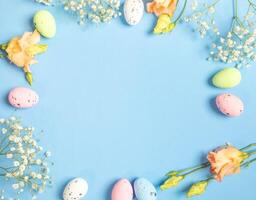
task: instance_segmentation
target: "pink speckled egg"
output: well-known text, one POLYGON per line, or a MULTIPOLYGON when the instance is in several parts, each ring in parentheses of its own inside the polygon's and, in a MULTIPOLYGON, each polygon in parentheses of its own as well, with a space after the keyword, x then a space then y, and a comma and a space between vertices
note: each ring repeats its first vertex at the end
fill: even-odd
POLYGON ((244 106, 242 100, 238 97, 234 95, 225 93, 227 94, 222 94, 216 97, 216 104, 220 112, 221 112, 225 115, 231 117, 235 117, 240 116, 240 115, 243 111, 244 110, 244 106))
POLYGON ((18 87, 13 89, 9 92, 8 99, 9 103, 13 106, 17 108, 28 108, 32 107, 38 103, 39 99, 39 98, 38 94, 34 91, 28 88, 22 87, 18 87))
POLYGON ((126 179, 120 179, 114 186, 112 192, 112 200, 132 200, 133 198, 133 189, 131 183, 126 179))

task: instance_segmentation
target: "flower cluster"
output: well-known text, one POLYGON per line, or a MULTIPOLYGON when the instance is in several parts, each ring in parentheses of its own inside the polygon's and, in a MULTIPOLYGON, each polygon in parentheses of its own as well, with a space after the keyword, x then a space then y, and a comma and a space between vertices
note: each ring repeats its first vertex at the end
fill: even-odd
POLYGON ((210 171, 211 175, 204 180, 199 181, 193 184, 190 188, 187 193, 187 197, 189 198, 194 196, 201 195, 205 192, 210 181, 215 180, 219 182, 223 180, 225 176, 239 173, 241 167, 248 167, 251 163, 256 162, 256 158, 249 159, 256 154, 256 150, 251 148, 256 146, 256 144, 251 144, 240 150, 232 146, 228 145, 223 146, 216 149, 208 153, 207 159, 208 161, 201 164, 197 166, 180 170, 174 171, 170 171, 167 175, 167 180, 160 186, 161 190, 165 190, 179 185, 179 183, 189 176, 200 170, 210 167, 210 171))
POLYGON ((200 3, 196 0, 192 2, 191 7, 192 13, 187 16, 186 15, 183 19, 184 22, 189 23, 195 26, 195 30, 199 32, 200 36, 203 38, 208 34, 212 35, 212 34, 218 37, 220 34, 219 28, 217 27, 215 17, 216 11, 216 7, 217 3, 221 0, 216 0, 216 1, 210 4, 206 3, 207 2, 201 3, 200 3))
POLYGON ((216 0, 212 3, 199 2, 198 0, 194 0, 191 6, 192 13, 189 15, 183 18, 183 21, 195 25, 196 29, 199 33, 202 38, 209 36, 213 41, 211 46, 210 55, 208 59, 216 62, 231 63, 238 67, 249 67, 251 63, 256 61, 256 26, 255 22, 256 16, 256 4, 249 0, 248 1, 248 8, 246 14, 241 18, 239 17, 238 12, 238 4, 237 0, 234 0, 233 18, 232 19, 231 27, 227 34, 221 34, 220 30, 216 24, 216 8, 220 0, 216 0))
POLYGON ((80 25, 81 24, 83 24, 88 20, 92 22, 97 24, 100 23, 104 23, 109 22, 114 18, 116 18, 122 14, 119 12, 120 4, 120 0, 62 0, 62 4, 64 5, 64 9, 68 11, 70 11, 74 13, 78 16, 80 25))
POLYGON ((210 53, 211 55, 210 59, 211 59, 216 62, 233 63, 235 63, 237 67, 243 67, 241 66, 249 67, 251 63, 256 61, 256 29, 252 32, 245 28, 238 26, 236 26, 232 32, 229 32, 225 38, 221 37, 217 43, 213 43, 212 45, 212 49, 210 53))
POLYGON ((248 67, 252 64, 251 63, 256 61, 256 29, 255 22, 256 13, 255 15, 256 9, 256 5, 249 1, 249 6, 248 10, 242 21, 237 15, 237 11, 236 11, 233 19, 232 28, 225 37, 218 38, 217 42, 213 43, 211 53, 210 51, 211 56, 210 58, 215 61, 218 61, 226 63, 234 63, 238 68, 243 66, 248 67))
MULTIPOLYGON (((43 151, 43 149, 34 138, 33 133, 35 128, 31 127, 23 127, 20 121, 16 117, 12 117, 9 119, 0 119, 0 157, 1 161, 0 170, 0 177, 2 177, 10 183, 14 191, 16 191, 17 198, 26 190, 30 191, 32 195, 32 199, 35 199, 38 192, 40 193, 44 191, 47 186, 51 183, 51 178, 49 175, 49 166, 48 158, 52 154, 48 151, 43 151)), ((0 199, 5 199, 4 194, 4 189, 0 187, 0 199)))
MULTIPOLYGON (((56 5, 60 5, 59 4, 63 6, 65 11, 67 11, 77 16, 79 24, 82 25, 86 23, 86 22, 90 22, 98 24, 101 23, 107 23, 111 21, 111 20, 120 16, 121 15, 120 8, 120 0, 58 0, 60 1, 56 1, 56 5)), ((36 0, 36 2, 45 4, 46 5, 51 5, 55 2, 52 0, 36 0)))

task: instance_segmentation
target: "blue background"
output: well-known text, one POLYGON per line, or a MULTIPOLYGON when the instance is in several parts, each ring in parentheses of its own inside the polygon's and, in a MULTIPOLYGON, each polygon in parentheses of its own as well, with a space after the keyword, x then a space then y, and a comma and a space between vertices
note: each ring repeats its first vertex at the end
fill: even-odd
MULTIPOLYGON (((173 33, 160 36, 155 36, 150 33, 155 22, 154 15, 145 14, 140 24, 133 27, 127 26, 122 18, 118 19, 107 25, 79 27, 74 19, 59 7, 48 8, 55 15, 58 27, 55 39, 43 39, 42 43, 49 44, 49 50, 44 54, 37 57, 39 64, 32 66, 35 81, 32 88, 40 94, 40 103, 34 109, 16 110, 7 104, 7 95, 9 90, 17 86, 28 86, 21 71, 4 60, 0 61, 0 105, 1 117, 16 115, 22 117, 24 124, 35 126, 38 131, 44 130, 45 134, 41 137, 43 146, 52 151, 54 164, 51 171, 54 178, 54 186, 37 199, 51 200, 60 199, 65 184, 74 177, 84 177, 89 183, 89 192, 85 199, 94 200, 110 199, 111 188, 116 180, 125 177, 132 181, 138 177, 146 177, 157 185, 167 171, 194 165, 202 161, 208 151, 228 141, 240 148, 255 140, 256 96, 256 67, 242 70, 243 80, 239 86, 230 90, 222 90, 212 87, 209 83, 210 77, 224 66, 206 61, 208 52, 205 46, 211 42, 207 39, 202 41, 187 25, 179 25, 173 33), (218 113, 213 104, 214 96, 224 92, 231 92, 241 97, 245 104, 245 111, 240 118, 228 118, 218 113)), ((10 1, 0 1, 0 43, 4 43, 14 36, 33 30, 32 19, 35 11, 46 8, 29 0, 14 0, 10 1)), ((255 199, 256 168, 253 166, 237 176, 228 177, 220 184, 211 184, 201 200, 229 199, 236 200, 244 199, 249 200, 255 199)), ((200 176, 195 176, 183 182, 179 188, 159 193, 159 199, 185 199, 184 190, 194 181, 200 180, 200 176)), ((224 33, 229 26, 232 14, 232 0, 221 3, 219 7, 219 23, 224 33)), ((245 1, 240 1, 241 9, 246 7, 245 1)))

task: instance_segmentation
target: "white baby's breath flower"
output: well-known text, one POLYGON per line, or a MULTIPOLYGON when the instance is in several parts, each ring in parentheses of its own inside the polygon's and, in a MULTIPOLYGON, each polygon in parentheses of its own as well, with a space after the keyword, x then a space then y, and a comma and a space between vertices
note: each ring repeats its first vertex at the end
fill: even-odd
POLYGON ((194 0, 191 5, 192 10, 196 10, 198 6, 198 1, 196 0, 194 0))
POLYGON ((22 188, 25 186, 25 183, 22 181, 19 182, 19 187, 22 188))
POLYGON ((7 173, 6 172, 5 177, 9 178, 13 176, 12 175, 11 173, 7 173))
POLYGON ((13 183, 12 188, 15 190, 19 189, 19 184, 14 184, 13 183))
POLYGON ((36 183, 32 184, 32 188, 33 190, 37 190, 38 189, 38 185, 39 184, 36 183))
POLYGON ((32 178, 36 178, 37 174, 35 172, 31 172, 30 175, 32 178))
POLYGON ((8 153, 7 152, 6 157, 9 159, 13 158, 13 154, 12 153, 8 153))
POLYGON ((10 150, 11 152, 12 150, 12 152, 16 150, 16 148, 15 147, 11 147, 10 150))
POLYGON ((28 176, 24 176, 24 181, 27 182, 28 182, 29 178, 28 176))
POLYGON ((20 165, 19 170, 23 172, 23 170, 24 172, 26 168, 24 164, 22 165, 20 165))
POLYGON ((38 179, 42 179, 42 175, 41 174, 37 174, 37 177, 38 179))
POLYGON ((17 167, 21 164, 17 161, 14 161, 13 164, 16 168, 17 167))
POLYGON ((2 134, 6 134, 7 133, 7 129, 6 128, 2 128, 2 134))
POLYGON ((37 159, 36 162, 37 165, 41 165, 42 164, 42 160, 41 159, 37 159))

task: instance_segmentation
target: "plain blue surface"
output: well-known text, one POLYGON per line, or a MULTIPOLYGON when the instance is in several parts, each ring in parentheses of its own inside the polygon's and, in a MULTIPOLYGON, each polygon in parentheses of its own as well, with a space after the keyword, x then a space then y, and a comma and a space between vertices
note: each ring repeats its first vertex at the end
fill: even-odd
MULTIPOLYGON (((32 88, 40 94, 40 104, 32 109, 15 111, 6 101, 8 90, 16 86, 28 86, 24 79, 22 71, 3 60, 0 61, 0 104, 1 118, 13 115, 22 116, 24 124, 33 124, 38 131, 44 130, 42 141, 44 147, 52 151, 55 166, 51 170, 54 180, 54 187, 38 197, 42 200, 60 200, 63 187, 70 179, 81 176, 89 181, 89 192, 85 199, 92 200, 109 200, 112 186, 117 179, 127 176, 131 181, 138 177, 146 177, 157 185, 167 171, 195 165, 201 161, 210 149, 228 142, 241 147, 255 141, 256 101, 256 67, 242 70, 243 79, 239 87, 229 90, 219 90, 209 85, 209 77, 224 66, 206 61, 208 51, 205 46, 209 44, 209 40, 202 40, 183 25, 178 26, 173 33, 155 37, 150 32, 155 22, 154 16, 145 14, 141 23, 133 27, 126 26, 121 17, 108 25, 79 27, 75 21, 60 8, 49 8, 56 17, 58 28, 56 38, 49 40, 43 38, 42 43, 49 44, 49 50, 44 54, 37 57, 39 64, 32 66, 35 80, 32 88), (212 104, 212 99, 221 92, 231 92, 241 97, 245 104, 245 112, 241 117, 232 119, 224 117, 216 111, 212 104)), ((12 37, 33 30, 32 18, 35 11, 46 8, 29 0, 17 0, 5 1, 1 0, 0 5, 0 43, 4 43, 12 37)), ((240 175, 226 178, 223 183, 210 185, 202 200, 230 199, 235 200, 255 200, 256 166, 243 170, 240 175)), ((185 199, 184 190, 193 181, 201 180, 196 176, 181 184, 179 188, 159 193, 159 200, 178 200, 185 199)), ((231 0, 225 0, 220 7, 220 23, 223 29, 229 26, 232 8, 231 0)), ((245 0, 240 0, 241 7, 245 8, 245 0)))

